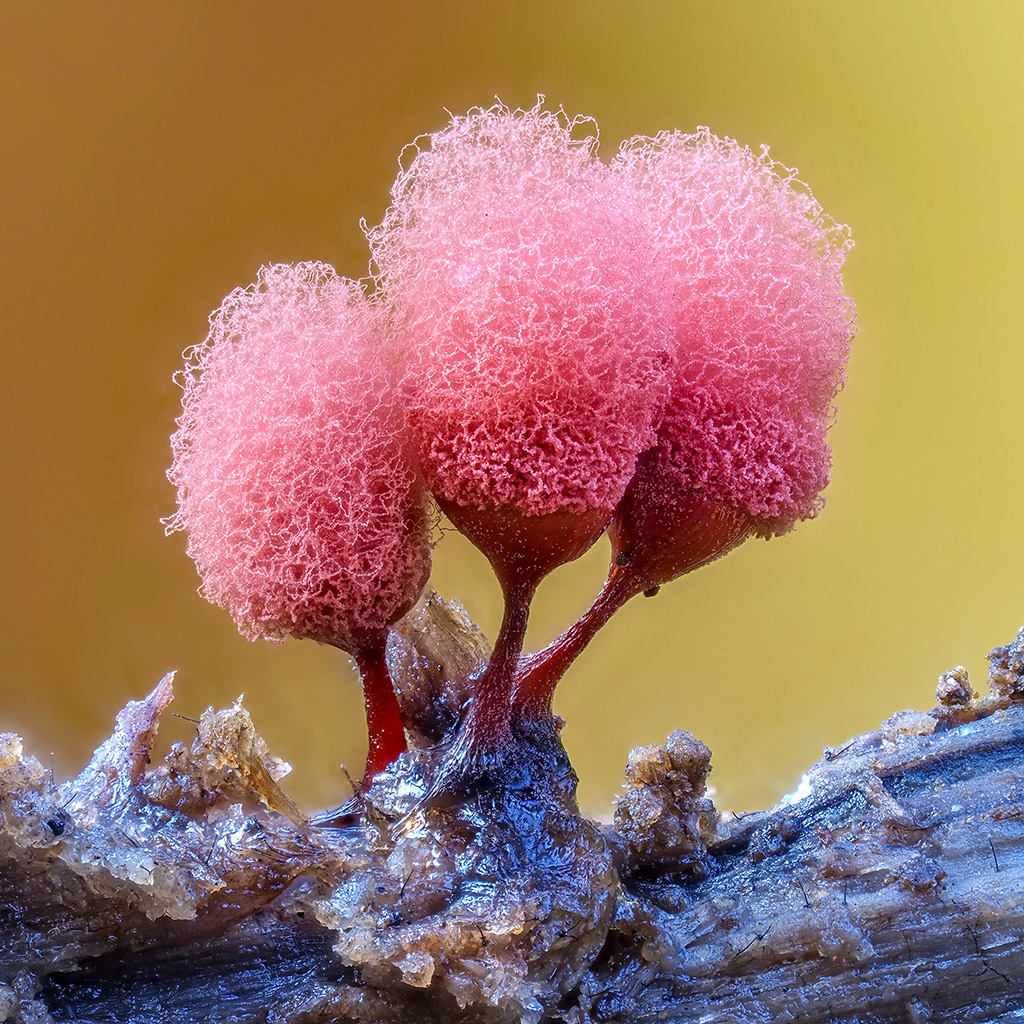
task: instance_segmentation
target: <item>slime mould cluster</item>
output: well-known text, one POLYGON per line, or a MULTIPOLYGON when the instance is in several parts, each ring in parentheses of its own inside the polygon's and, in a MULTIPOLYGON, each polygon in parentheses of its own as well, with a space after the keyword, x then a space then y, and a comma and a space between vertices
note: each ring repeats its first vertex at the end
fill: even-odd
POLYGON ((781 536, 822 509, 831 463, 828 435, 854 329, 855 311, 841 273, 852 242, 848 229, 828 217, 793 169, 705 128, 630 138, 610 160, 601 158, 596 121, 546 109, 540 96, 531 109, 475 108, 406 148, 384 217, 366 232, 373 278, 352 281, 322 262, 265 265, 250 286, 233 290, 211 316, 207 338, 186 352, 169 478, 177 489, 178 511, 165 520, 169 532, 183 531, 207 599, 226 608, 249 639, 305 638, 337 647, 354 657, 362 679, 369 744, 363 782, 367 787, 409 746, 386 655, 390 634, 420 596, 430 576, 432 517, 439 512, 485 556, 503 593, 502 627, 452 726, 444 771, 434 771, 429 799, 450 800, 535 755, 518 750, 522 734, 555 729, 551 700, 561 677, 620 607, 728 553, 749 538, 781 536), (554 569, 579 557, 606 533, 612 547, 608 576, 587 611, 542 651, 522 656, 535 590, 554 569))
POLYGON ((454 723, 473 672, 486 662, 488 645, 460 608, 428 594, 395 630, 387 652, 414 747, 378 776, 359 804, 314 821, 303 815, 278 785, 289 767, 271 756, 241 705, 203 715, 190 749, 176 743, 161 764, 150 763, 158 718, 173 696, 170 677, 119 714, 114 732, 76 779, 61 784, 8 733, 0 737, 0 1020, 23 1022, 398 1022, 758 1021, 785 1018, 798 991, 804 1021, 997 1020, 994 1008, 1024 1008, 1021 986, 1024 891, 1024 634, 991 655, 990 694, 979 699, 961 668, 941 677, 936 710, 903 713, 825 757, 775 810, 744 816, 718 814, 704 793, 711 752, 687 732, 632 752, 614 825, 602 827, 580 815, 575 802, 575 776, 555 733, 522 746, 530 757, 462 802, 429 799, 439 761, 434 744, 454 723))

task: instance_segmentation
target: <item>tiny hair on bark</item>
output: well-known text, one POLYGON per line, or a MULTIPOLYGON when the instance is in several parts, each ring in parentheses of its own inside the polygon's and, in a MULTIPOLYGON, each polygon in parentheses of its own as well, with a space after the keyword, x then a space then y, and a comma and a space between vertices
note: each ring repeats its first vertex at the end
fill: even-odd
POLYGON ((994 1022, 1020 1019, 1024 1002, 1024 632, 990 654, 988 692, 979 698, 961 667, 940 677, 935 709, 897 712, 874 731, 826 752, 774 809, 742 816, 720 812, 706 795, 711 752, 694 735, 676 730, 664 744, 633 749, 613 823, 601 825, 580 814, 575 799, 576 778, 556 735, 545 730, 518 776, 472 792, 449 807, 422 802, 441 766, 436 744, 458 719, 469 674, 487 662, 489 647, 457 603, 447 604, 429 590, 391 633, 386 656, 412 746, 377 777, 364 795, 363 813, 342 826, 317 824, 301 811, 280 786, 289 767, 271 755, 242 704, 203 714, 191 746, 175 743, 161 761, 153 753, 160 716, 174 696, 171 676, 119 713, 112 733, 78 777, 60 783, 12 734, 0 734, 0 1020, 22 1022, 401 1022, 761 1022, 994 1022))

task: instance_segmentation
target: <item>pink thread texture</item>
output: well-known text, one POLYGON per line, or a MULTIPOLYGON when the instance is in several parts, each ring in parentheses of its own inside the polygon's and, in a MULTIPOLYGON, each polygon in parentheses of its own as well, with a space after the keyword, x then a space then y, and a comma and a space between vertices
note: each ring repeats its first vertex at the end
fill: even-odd
POLYGON ((382 341, 378 314, 356 283, 342 279, 323 263, 263 267, 254 286, 234 291, 211 317, 208 339, 185 355, 183 409, 172 442, 174 460, 168 476, 178 489, 179 509, 167 529, 188 531, 188 550, 203 580, 202 595, 229 610, 244 636, 280 640, 285 636, 308 637, 352 650, 395 620, 415 600, 429 572, 424 490, 408 452, 393 366, 382 341))
POLYGON ((437 495, 462 506, 491 510, 510 508, 531 517, 561 510, 613 509, 630 481, 637 454, 652 444, 668 391, 671 366, 671 291, 631 189, 597 159, 593 125, 541 109, 540 103, 531 110, 476 109, 426 140, 393 186, 393 204, 380 225, 367 232, 382 288, 391 301, 395 337, 405 361, 409 420, 428 482, 437 495))
POLYGON ((846 229, 831 221, 792 171, 770 160, 766 147, 759 154, 701 128, 695 135, 672 132, 625 142, 612 166, 636 188, 674 283, 676 377, 659 436, 663 470, 676 473, 682 488, 695 489, 752 515, 765 533, 782 533, 819 510, 831 467, 827 436, 853 330, 853 305, 843 294, 842 267, 851 243, 846 229))

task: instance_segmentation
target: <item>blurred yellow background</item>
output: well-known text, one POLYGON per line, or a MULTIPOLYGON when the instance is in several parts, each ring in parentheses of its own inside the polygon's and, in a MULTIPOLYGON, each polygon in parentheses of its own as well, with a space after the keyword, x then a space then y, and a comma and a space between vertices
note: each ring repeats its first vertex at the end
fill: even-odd
MULTIPOLYGON (((191 717, 242 692, 272 750, 295 765, 290 789, 308 809, 339 801, 345 785, 338 762, 360 769, 364 739, 358 684, 340 654, 308 643, 252 644, 240 638, 227 614, 201 601, 182 537, 164 539, 158 517, 172 511, 173 495, 163 476, 180 393, 170 381, 184 348, 203 337, 207 313, 265 262, 321 259, 358 278, 368 259, 358 220, 381 218, 402 145, 478 103, 532 104, 538 91, 569 112, 595 115, 609 156, 624 136, 705 124, 797 166, 828 212, 854 230, 846 283, 859 308, 859 333, 833 439, 836 465, 823 516, 773 543, 750 542, 724 560, 624 609, 564 681, 557 699, 588 810, 608 810, 629 748, 686 726, 713 748, 719 804, 738 809, 773 803, 821 752, 905 706, 929 707, 937 674, 961 661, 981 686, 987 650, 1010 640, 1024 619, 1021 323, 1024 5, 870 1, 826 3, 583 2, 307 3, 6 0, 0 7, 0 198, 3 228, 0 321, 3 339, 3 669, 0 727, 24 733, 32 751, 71 773, 109 732, 115 710, 178 668, 176 712, 191 717)), ((605 545, 549 580, 536 603, 529 643, 542 645, 585 606, 605 572, 605 545)), ((435 551, 435 587, 461 599, 493 638, 498 618, 497 590, 480 557, 450 534, 435 551)), ((190 723, 168 718, 161 740, 189 737, 190 723)))

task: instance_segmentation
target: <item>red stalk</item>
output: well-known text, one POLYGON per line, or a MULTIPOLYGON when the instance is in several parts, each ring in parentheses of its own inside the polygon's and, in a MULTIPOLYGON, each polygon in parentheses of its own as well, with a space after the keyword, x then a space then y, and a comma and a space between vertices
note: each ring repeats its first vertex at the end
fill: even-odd
MULTIPOLYGON (((609 519, 609 510, 594 509, 581 513, 557 512, 542 516, 526 516, 512 509, 489 510, 471 509, 439 499, 439 505, 451 521, 489 559, 504 594, 504 617, 491 658, 476 687, 453 750, 453 757, 471 771, 483 760, 506 749, 511 741, 511 722, 514 687, 527 626, 530 605, 537 586, 552 569, 581 555, 602 533, 609 519)), ((458 783, 446 779, 445 786, 458 783)))
POLYGON ((515 684, 513 703, 517 711, 525 717, 537 719, 550 714, 554 690, 560 679, 597 633, 618 609, 639 591, 632 589, 630 575, 613 563, 608 576, 600 592, 588 610, 568 629, 543 650, 526 658, 521 664, 515 684))
POLYGON ((597 599, 578 621, 542 651, 525 660, 516 681, 513 705, 524 717, 537 718, 550 715, 554 689, 564 673, 613 614, 632 597, 640 593, 652 594, 663 584, 708 563, 731 550, 752 533, 756 525, 747 514, 712 501, 699 492, 674 489, 669 480, 653 471, 651 463, 643 461, 609 527, 613 555, 609 574, 597 599))
POLYGON ((472 747, 479 752, 493 751, 506 747, 511 738, 512 697, 519 659, 526 633, 530 606, 536 587, 536 582, 529 582, 504 592, 504 612, 502 624, 489 662, 475 689, 463 726, 472 747))
POLYGON ((386 632, 351 652, 360 670, 365 700, 368 735, 368 750, 363 784, 369 786, 376 775, 390 764, 408 748, 399 706, 386 662, 386 632))

